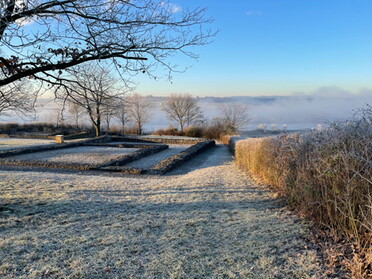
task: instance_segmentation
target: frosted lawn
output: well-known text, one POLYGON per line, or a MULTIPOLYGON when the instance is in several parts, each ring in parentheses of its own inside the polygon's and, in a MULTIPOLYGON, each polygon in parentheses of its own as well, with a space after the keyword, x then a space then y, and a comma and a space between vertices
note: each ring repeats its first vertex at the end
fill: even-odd
POLYGON ((31 146, 35 146, 55 143, 55 140, 43 139, 35 139, 7 138, 0 138, 0 150, 6 150, 16 148, 31 146))
POLYGON ((77 147, 47 151, 40 152, 7 157, 7 159, 16 160, 30 160, 41 161, 56 162, 71 163, 94 164, 99 164, 111 159, 114 159, 121 156, 132 153, 139 149, 133 148, 119 148, 111 147, 89 146, 80 146, 82 147, 77 147))
POLYGON ((317 251, 306 239, 307 227, 285 209, 272 193, 259 187, 231 163, 232 158, 225 146, 219 146, 194 158, 166 176, 94 175, 89 173, 9 171, 0 171, 0 198, 4 208, 0 215, 0 273, 2 278, 197 278, 327 278, 324 274, 325 270, 317 251))

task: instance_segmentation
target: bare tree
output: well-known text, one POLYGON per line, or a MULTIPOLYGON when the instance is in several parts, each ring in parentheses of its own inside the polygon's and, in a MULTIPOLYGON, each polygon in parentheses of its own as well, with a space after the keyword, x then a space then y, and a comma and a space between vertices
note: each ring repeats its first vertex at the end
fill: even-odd
POLYGON ((86 112, 84 108, 80 105, 75 102, 68 101, 68 111, 69 113, 72 117, 75 123, 76 128, 79 129, 80 125, 78 124, 80 123, 79 121, 84 114, 86 114, 86 112))
POLYGON ((115 119, 116 117, 119 121, 121 125, 123 135, 125 133, 126 128, 130 122, 130 112, 129 110, 130 106, 128 102, 128 101, 123 98, 124 99, 121 99, 117 107, 115 114, 115 119))
POLYGON ((104 112, 117 100, 121 98, 123 93, 114 86, 118 82, 110 76, 108 70, 98 65, 90 64, 85 66, 81 66, 75 70, 75 74, 70 77, 74 81, 74 86, 65 87, 65 99, 83 108, 84 108, 90 119, 94 128, 96 136, 101 136, 101 128, 104 112))
POLYGON ((154 66, 163 66, 170 76, 175 67, 168 62, 168 57, 177 53, 183 53, 193 58, 198 57, 190 51, 190 47, 208 44, 215 33, 205 29, 205 25, 211 22, 206 16, 204 8, 188 9, 174 9, 169 2, 162 0, 138 0, 134 1, 122 0, 109 1, 105 0, 65 0, 61 1, 49 0, 0 0, 0 52, 0 88, 23 78, 30 78, 52 86, 65 86, 66 72, 71 73, 72 67, 93 61, 110 61, 115 68, 122 74, 143 72, 151 75, 154 66))
POLYGON ((220 110, 222 123, 224 123, 226 132, 232 134, 238 133, 241 128, 245 125, 249 123, 250 119, 248 114, 248 110, 249 108, 247 105, 238 103, 226 103, 228 104, 223 104, 220 106, 220 110))
POLYGON ((109 132, 111 127, 111 122, 112 120, 116 115, 120 105, 120 99, 117 97, 112 100, 107 102, 103 105, 103 114, 102 112, 103 117, 107 132, 109 132))
POLYGON ((34 110, 34 107, 37 95, 37 90, 32 89, 32 84, 24 79, 20 81, 14 82, 5 86, 0 87, 0 114, 7 112, 11 112, 16 113, 23 116, 35 111, 34 110))
POLYGON ((48 109, 48 113, 44 116, 46 122, 51 124, 57 128, 63 127, 65 124, 65 119, 66 121, 65 114, 65 106, 63 100, 52 100, 52 102, 48 104, 52 106, 52 109, 48 109))
POLYGON ((141 94, 135 93, 128 98, 129 110, 129 115, 132 121, 136 126, 138 134, 142 134, 143 130, 143 124, 150 120, 151 114, 150 115, 151 109, 151 104, 146 97, 139 95, 141 94))
POLYGON ((167 115, 170 120, 178 123, 180 127, 180 131, 183 133, 185 126, 189 126, 196 122, 199 119, 201 119, 202 115, 200 108, 197 103, 196 99, 190 94, 171 94, 167 101, 162 105, 162 109, 167 115))

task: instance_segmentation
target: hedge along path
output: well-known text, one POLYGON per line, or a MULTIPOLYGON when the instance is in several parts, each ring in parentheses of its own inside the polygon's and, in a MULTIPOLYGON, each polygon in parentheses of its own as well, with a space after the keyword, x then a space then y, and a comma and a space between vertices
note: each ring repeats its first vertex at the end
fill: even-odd
POLYGON ((226 146, 218 146, 201 154, 164 176, 126 176, 113 174, 97 176, 81 174, 5 171, 0 171, 0 196, 3 206, 0 216, 0 272, 2 278, 198 278, 325 278, 327 270, 321 265, 322 259, 315 248, 306 240, 307 226, 287 212, 272 193, 257 186, 232 163, 232 157, 226 146))

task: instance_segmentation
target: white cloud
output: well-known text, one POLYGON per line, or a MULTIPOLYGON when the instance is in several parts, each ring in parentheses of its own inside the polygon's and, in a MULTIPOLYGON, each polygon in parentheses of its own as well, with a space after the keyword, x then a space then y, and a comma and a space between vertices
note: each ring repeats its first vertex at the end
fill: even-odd
POLYGON ((174 3, 168 2, 161 2, 160 5, 161 6, 165 8, 169 12, 173 13, 177 13, 182 11, 182 7, 179 5, 174 3))

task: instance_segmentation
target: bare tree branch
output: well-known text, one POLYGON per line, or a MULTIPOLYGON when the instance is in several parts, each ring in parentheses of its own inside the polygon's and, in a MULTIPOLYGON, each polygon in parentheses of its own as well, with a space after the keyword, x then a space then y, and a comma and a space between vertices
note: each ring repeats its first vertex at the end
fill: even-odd
POLYGON ((30 77, 44 82, 47 81, 54 85, 62 81, 64 73, 69 71, 72 67, 93 61, 100 61, 105 60, 114 62, 123 73, 130 71, 135 73, 140 72, 151 74, 151 70, 155 64, 162 65, 169 75, 175 69, 168 61, 168 57, 178 52, 196 58, 195 54, 190 51, 190 47, 203 45, 209 42, 215 33, 202 27, 211 21, 205 17, 205 9, 199 8, 190 11, 184 10, 176 13, 167 7, 166 2, 158 0, 139 0, 135 1, 121 0, 110 1, 104 0, 89 0, 85 1, 69 0, 62 1, 50 0, 0 0, 0 50, 4 53, 0 57, 0 87, 9 84, 23 78, 30 77))

